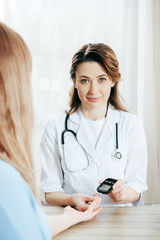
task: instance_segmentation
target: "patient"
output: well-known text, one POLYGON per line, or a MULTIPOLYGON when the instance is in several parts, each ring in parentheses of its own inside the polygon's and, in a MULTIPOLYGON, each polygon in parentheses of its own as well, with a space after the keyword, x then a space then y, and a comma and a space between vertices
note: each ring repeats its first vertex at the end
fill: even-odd
POLYGON ((97 195, 85 212, 81 212, 69 207, 64 208, 64 213, 60 215, 50 216, 48 219, 40 208, 36 203, 38 200, 38 192, 36 188, 31 149, 31 140, 33 124, 33 117, 32 96, 30 82, 31 67, 32 65, 31 56, 28 48, 21 37, 15 32, 4 24, 0 22, 0 195, 0 239, 25 240, 42 240, 40 239, 49 240, 53 236, 73 225, 79 222, 88 220, 94 217, 100 210, 100 199, 97 195))

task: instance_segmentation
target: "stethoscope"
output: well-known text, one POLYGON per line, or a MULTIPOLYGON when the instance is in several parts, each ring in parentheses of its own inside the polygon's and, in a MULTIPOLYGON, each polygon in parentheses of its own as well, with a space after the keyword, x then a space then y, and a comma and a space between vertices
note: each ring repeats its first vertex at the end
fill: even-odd
MULTIPOLYGON (((65 153, 64 149, 65 141, 65 134, 68 133, 72 133, 70 134, 74 135, 75 138, 78 143, 77 138, 77 136, 75 132, 73 130, 69 129, 68 128, 68 124, 67 124, 68 122, 69 114, 67 114, 65 120, 65 130, 62 132, 61 137, 61 141, 63 148, 63 155, 64 163, 66 168, 69 172, 74 173, 80 172, 87 169, 89 165, 89 161, 88 156, 86 152, 86 151, 82 145, 81 146, 79 142, 79 146, 80 145, 82 149, 85 154, 87 161, 87 163, 85 167, 79 169, 79 168, 75 170, 70 170, 67 166, 65 158, 65 153)), ((76 152, 76 149, 75 150, 76 152)))
MULTIPOLYGON (((74 135, 74 136, 77 141, 77 135, 73 130, 69 129, 68 128, 68 123, 69 115, 71 114, 67 114, 65 120, 65 128, 61 135, 61 141, 63 148, 63 155, 65 166, 68 171, 73 173, 74 172, 79 172, 83 170, 86 170, 87 169, 89 165, 89 161, 88 156, 85 149, 84 149, 82 145, 81 146, 81 147, 85 154, 87 159, 87 164, 84 168, 75 170, 73 171, 69 170, 66 164, 65 157, 64 149, 65 141, 65 134, 68 133, 72 133, 70 134, 74 135)), ((115 131, 116 129, 115 133, 116 131, 115 135, 116 135, 115 141, 116 139, 115 145, 115 149, 112 153, 111 156, 113 161, 118 162, 122 157, 122 155, 120 151, 119 152, 118 136, 118 123, 116 123, 115 126, 116 126, 115 131)))
POLYGON ((116 128, 116 135, 115 133, 116 137, 116 144, 115 149, 112 153, 112 160, 116 161, 116 162, 120 160, 122 157, 122 155, 120 151, 119 151, 118 136, 118 123, 115 124, 116 128))

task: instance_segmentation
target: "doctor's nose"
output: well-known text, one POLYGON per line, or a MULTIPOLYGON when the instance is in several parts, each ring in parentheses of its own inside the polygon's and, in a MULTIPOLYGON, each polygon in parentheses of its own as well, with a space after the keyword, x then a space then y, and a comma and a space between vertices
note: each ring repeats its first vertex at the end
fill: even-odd
POLYGON ((97 93, 98 88, 97 84, 92 82, 90 85, 89 92, 90 94, 94 94, 97 93))

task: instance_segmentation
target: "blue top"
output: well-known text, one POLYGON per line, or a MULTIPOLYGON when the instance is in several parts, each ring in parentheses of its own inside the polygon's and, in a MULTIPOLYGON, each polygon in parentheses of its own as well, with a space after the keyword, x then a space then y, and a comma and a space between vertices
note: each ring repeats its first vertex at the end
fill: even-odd
POLYGON ((4 161, 0 160, 0 240, 44 240, 51 240, 51 229, 48 221, 45 215, 38 205, 36 205, 33 194, 28 185, 17 170, 12 166, 4 161))

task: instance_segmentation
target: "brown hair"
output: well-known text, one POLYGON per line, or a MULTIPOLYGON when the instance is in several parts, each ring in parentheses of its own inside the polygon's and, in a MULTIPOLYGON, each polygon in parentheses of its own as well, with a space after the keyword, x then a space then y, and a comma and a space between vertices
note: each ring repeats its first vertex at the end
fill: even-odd
MULTIPOLYGON (((87 44, 81 47, 75 54, 72 59, 72 63, 70 71, 71 78, 74 80, 76 76, 76 74, 77 66, 81 63, 87 61, 95 61, 99 63, 106 71, 107 74, 111 80, 115 83, 114 87, 111 88, 111 91, 110 96, 108 100, 108 104, 110 103, 116 109, 126 111, 128 110, 121 104, 119 91, 118 90, 118 84, 121 79, 121 75, 119 71, 119 64, 116 55, 112 49, 108 46, 102 43, 97 43, 95 44, 87 44)), ((70 98, 69 105, 70 109, 69 113, 73 113, 74 112, 78 109, 81 104, 81 100, 79 98, 77 90, 73 85, 70 92, 70 98)))
POLYGON ((14 31, 8 27, 4 24, 0 22, 0 159, 5 161, 9 163, 15 167, 20 173, 25 180, 29 185, 35 195, 37 196, 34 176, 33 165, 31 150, 31 139, 33 123, 33 117, 32 96, 30 82, 30 76, 31 72, 32 64, 31 56, 28 48, 22 38, 14 31))

